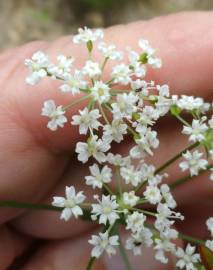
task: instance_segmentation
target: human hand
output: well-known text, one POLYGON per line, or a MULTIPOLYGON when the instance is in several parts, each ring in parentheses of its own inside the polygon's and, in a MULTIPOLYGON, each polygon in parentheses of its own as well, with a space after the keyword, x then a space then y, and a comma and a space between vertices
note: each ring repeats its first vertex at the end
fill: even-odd
MULTIPOLYGON (((53 98, 62 104, 71 99, 69 95, 62 96, 55 90, 57 83, 50 80, 45 80, 35 87, 31 89, 24 81, 27 71, 23 64, 25 58, 29 58, 36 50, 44 50, 53 60, 58 53, 62 52, 66 55, 73 55, 79 63, 83 62, 86 56, 77 46, 72 45, 70 37, 64 37, 50 44, 46 42, 35 42, 16 49, 10 50, 0 56, 1 69, 0 74, 1 101, 0 114, 1 129, 0 134, 1 164, 0 177, 0 200, 12 200, 28 202, 41 202, 50 203, 53 196, 64 192, 64 186, 73 184, 79 189, 83 189, 86 193, 90 193, 88 186, 82 187, 84 176, 88 173, 87 168, 77 161, 73 155, 75 145, 79 138, 77 128, 70 126, 52 133, 46 127, 46 119, 40 116, 41 108, 44 100, 53 98)), ((133 23, 127 26, 118 26, 110 28, 105 31, 105 41, 114 43, 121 49, 128 45, 134 48, 139 38, 143 37, 149 40, 151 45, 159 49, 159 55, 163 61, 163 68, 159 70, 150 70, 149 74, 150 78, 159 83, 168 83, 173 93, 201 96, 207 99, 212 97, 212 89, 213 81, 211 72, 213 65, 212 49, 213 35, 211 27, 213 21, 211 13, 185 13, 158 18, 145 22, 133 23)), ((1 209, 0 214, 1 227, 0 238, 0 269, 6 269, 12 262, 14 257, 28 249, 36 238, 43 238, 47 240, 21 269, 61 269, 84 269, 89 256, 90 248, 87 244, 87 240, 93 228, 87 223, 80 220, 71 220, 66 223, 59 220, 58 212, 37 211, 39 212, 8 209, 1 209)), ((195 180, 176 190, 175 195, 179 206, 187 218, 179 228, 183 232, 199 236, 203 234, 204 221, 211 214, 212 196, 211 182, 203 175, 195 180)), ((152 162, 160 166, 160 161, 169 159, 175 153, 183 149, 188 143, 185 137, 177 137, 180 126, 173 120, 168 119, 159 126, 159 133, 161 145, 152 162)), ((151 257, 147 255, 140 259, 146 269, 171 269, 171 265, 167 267, 151 261, 151 257)), ((179 178, 181 174, 177 168, 173 166, 169 171, 169 181, 179 178)), ((98 263, 94 269, 106 269, 110 262, 106 258, 98 263)), ((116 269, 123 269, 123 266, 116 266, 116 269)), ((74 112, 70 111, 70 119, 74 112)), ((110 269, 115 269, 112 265, 110 269)))

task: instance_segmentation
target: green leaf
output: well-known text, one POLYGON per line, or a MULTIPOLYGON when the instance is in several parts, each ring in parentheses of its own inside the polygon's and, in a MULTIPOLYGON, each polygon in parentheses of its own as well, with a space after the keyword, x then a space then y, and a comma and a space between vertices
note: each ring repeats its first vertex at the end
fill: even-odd
POLYGON ((207 270, 213 270, 213 252, 208 248, 203 245, 201 245, 200 247, 199 245, 199 250, 202 262, 206 269, 207 270))

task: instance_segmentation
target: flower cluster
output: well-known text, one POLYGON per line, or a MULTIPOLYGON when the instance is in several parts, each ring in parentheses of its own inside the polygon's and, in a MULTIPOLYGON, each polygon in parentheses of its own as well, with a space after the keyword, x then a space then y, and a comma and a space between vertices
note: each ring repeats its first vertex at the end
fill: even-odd
MULTIPOLYGON (((137 52, 128 47, 125 52, 118 51, 114 44, 107 44, 103 41, 104 33, 100 29, 93 31, 85 27, 84 29, 79 29, 79 33, 73 37, 73 43, 78 44, 83 43, 88 53, 88 59, 77 70, 74 66, 75 58, 62 55, 57 56, 57 63, 52 63, 44 52, 39 51, 33 54, 32 58, 25 61, 31 72, 25 81, 31 85, 36 85, 44 76, 61 81, 58 91, 70 93, 70 103, 57 106, 54 100, 45 100, 41 115, 49 118, 47 126, 50 130, 54 131, 67 125, 77 126, 79 133, 85 137, 82 141, 77 142, 75 151, 80 162, 85 163, 89 160, 94 163, 88 168, 88 174, 85 178, 85 184, 97 191, 92 202, 88 202, 82 191, 76 192, 74 186, 66 187, 66 197, 54 197, 53 206, 62 207, 61 219, 68 220, 72 217, 78 218, 83 215, 85 211, 89 212, 91 220, 102 225, 104 229, 97 235, 92 235, 89 243, 94 246, 91 253, 92 258, 99 258, 104 251, 110 255, 116 254, 116 246, 121 245, 120 236, 117 229, 118 225, 125 227, 129 234, 124 247, 135 255, 140 255, 142 246, 152 246, 155 251, 155 258, 163 263, 167 263, 169 252, 177 257, 176 267, 181 269, 185 268, 189 270, 197 269, 201 259, 194 246, 188 244, 185 250, 176 245, 179 232, 174 228, 175 220, 184 220, 183 215, 176 210, 177 204, 171 192, 171 187, 165 183, 166 173, 162 173, 164 169, 179 158, 183 158, 179 165, 180 169, 189 173, 188 178, 198 175, 202 171, 212 169, 213 153, 213 129, 212 104, 204 102, 201 97, 170 95, 169 85, 160 85, 144 79, 149 67, 156 69, 160 68, 162 64, 161 59, 156 56, 156 50, 152 48, 147 40, 139 39, 137 52), (159 119, 169 114, 179 120, 183 126, 182 133, 187 136, 191 144, 172 160, 166 162, 159 168, 147 161, 152 156, 160 144, 158 133, 154 128, 159 119), (114 146, 125 141, 128 136, 132 139, 132 146, 126 156, 121 155, 113 150, 114 146), (72 107, 86 100, 86 106, 82 108, 69 120, 65 113, 72 107), (98 50, 103 59, 98 63, 93 56, 93 50, 98 50), (112 64, 112 70, 106 73, 105 68, 110 60, 112 64), (112 181, 116 189, 111 188, 112 181)), ((207 220, 208 229, 213 233, 213 216, 207 220)), ((213 251, 213 240, 206 240, 206 246, 213 251)), ((213 172, 209 178, 213 180, 213 172)), ((179 184, 182 180, 174 183, 179 184)))

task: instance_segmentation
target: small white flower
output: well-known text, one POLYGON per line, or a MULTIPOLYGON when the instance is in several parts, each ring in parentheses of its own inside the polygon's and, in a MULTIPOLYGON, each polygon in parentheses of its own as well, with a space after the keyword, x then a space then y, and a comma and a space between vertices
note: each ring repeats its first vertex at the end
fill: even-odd
POLYGON ((109 236, 108 232, 107 231, 104 233, 99 233, 99 236, 95 235, 92 235, 92 238, 88 241, 90 244, 96 246, 92 249, 91 256, 94 257, 99 258, 104 251, 106 251, 109 256, 113 255, 116 253, 116 249, 113 247, 119 245, 119 238, 117 235, 109 236))
POLYGON ((100 140, 97 135, 95 135, 88 139, 87 143, 82 142, 78 142, 76 146, 76 153, 78 153, 78 160, 82 162, 82 163, 86 163, 88 161, 89 157, 93 156, 99 163, 105 162, 106 160, 106 156, 104 153, 110 149, 110 144, 109 146, 108 142, 100 140))
POLYGON ((164 199, 169 208, 175 208, 176 206, 177 205, 175 200, 174 199, 172 194, 171 194, 169 186, 166 184, 164 184, 160 186, 160 189, 162 196, 164 199))
POLYGON ((203 99, 199 97, 195 97, 191 96, 182 95, 181 98, 179 98, 176 102, 177 106, 181 108, 182 109, 191 111, 194 110, 202 110, 202 109, 204 105, 204 101, 203 99))
POLYGON ((127 216, 126 223, 126 227, 127 231, 128 229, 132 231, 133 233, 138 232, 144 227, 144 223, 146 219, 146 216, 142 213, 140 213, 136 211, 134 212, 133 213, 133 214, 127 216))
POLYGON ((182 155, 185 159, 185 161, 181 162, 179 165, 182 171, 185 171, 189 169, 190 171, 191 176, 196 175, 198 175, 200 169, 206 169, 207 164, 208 166, 208 161, 204 159, 202 159, 200 158, 204 155, 197 150, 193 152, 188 151, 182 155))
POLYGON ((72 186, 68 187, 67 185, 65 191, 66 196, 65 198, 63 197, 53 197, 53 200, 52 205, 58 207, 62 207, 64 208, 61 214, 61 216, 60 218, 66 220, 64 221, 68 221, 73 214, 77 219, 79 217, 77 216, 83 215, 83 212, 80 206, 78 205, 80 204, 84 201, 86 197, 84 196, 82 191, 76 193, 75 188, 72 186))
POLYGON ((99 224, 104 224, 105 226, 108 220, 110 224, 114 224, 114 223, 119 217, 119 216, 116 212, 118 205, 116 201, 116 198, 117 197, 108 195, 109 196, 102 195, 102 200, 97 204, 92 204, 92 209, 91 214, 92 212, 91 218, 94 220, 96 220, 99 215, 99 224))
POLYGON ((112 108, 112 111, 114 119, 118 120, 124 117, 130 118, 132 117, 132 113, 136 111, 136 102, 138 101, 138 97, 133 93, 132 92, 128 94, 124 93, 125 94, 118 94, 116 98, 116 102, 111 104, 112 108))
POLYGON ((123 157, 119 154, 116 154, 108 153, 107 157, 107 161, 111 164, 117 167, 126 166, 130 166, 131 161, 129 156, 123 157))
POLYGON ((43 106, 41 115, 49 117, 51 119, 48 123, 47 127, 51 130, 53 131, 57 130, 57 127, 64 127, 64 125, 67 121, 67 118, 64 116, 65 112, 62 106, 58 106, 58 108, 53 100, 49 100, 44 102, 44 106, 43 106))
POLYGON ((178 248, 176 252, 176 255, 179 259, 176 264, 177 267, 181 269, 185 268, 187 270, 196 270, 197 268, 194 264, 198 263, 200 260, 200 255, 195 253, 195 247, 194 247, 189 244, 188 244, 185 250, 185 252, 182 248, 178 248))
POLYGON ((210 232, 212 237, 213 237, 213 217, 209 217, 211 218, 207 219, 206 223, 207 227, 210 232))
POLYGON ((114 78, 113 82, 115 83, 119 83, 125 85, 126 85, 131 82, 131 77, 130 79, 131 73, 131 71, 127 65, 123 64, 119 64, 119 65, 113 67, 112 74, 111 73, 113 80, 114 78))
POLYGON ((166 84, 162 85, 157 85, 156 88, 158 91, 160 96, 165 97, 169 97, 170 95, 170 93, 169 86, 166 84))
POLYGON ((87 186, 88 185, 92 185, 93 188, 97 187, 102 189, 103 183, 110 183, 112 179, 112 170, 106 165, 100 170, 97 164, 93 164, 93 165, 89 167, 91 175, 92 176, 87 176, 85 177, 87 186))
POLYGON ((160 202, 162 198, 161 193, 158 187, 156 186, 148 185, 146 188, 145 192, 143 193, 146 199, 152 204, 156 204, 160 202))
POLYGON ((159 261, 164 264, 166 264, 168 263, 168 259, 165 255, 165 252, 175 252, 175 244, 170 241, 170 239, 166 238, 162 238, 160 239, 156 238, 155 241, 155 245, 154 249, 158 251, 156 252, 155 256, 155 259, 159 261))
POLYGON ((132 191, 128 192, 124 192, 123 195, 123 201, 125 205, 130 205, 128 206, 134 207, 137 203, 140 198, 141 197, 139 197, 135 195, 135 191, 132 191))
POLYGON ((141 181, 142 180, 141 177, 141 172, 136 170, 133 165, 128 167, 123 167, 120 169, 120 173, 122 177, 125 181, 126 184, 130 184, 134 186, 134 187, 138 186, 138 185, 141 181))
POLYGON ((208 240, 205 242, 205 246, 211 250, 213 253, 213 240, 208 240))
POLYGON ((40 81, 43 77, 47 76, 47 68, 50 64, 48 56, 41 51, 36 51, 38 52, 34 53, 31 59, 26 59, 25 61, 25 65, 33 72, 26 78, 26 82, 31 85, 34 85, 40 81))
POLYGON ((130 50, 128 50, 128 56, 130 63, 130 68, 134 71, 134 75, 141 78, 142 76, 143 78, 146 74, 146 69, 145 65, 144 65, 140 63, 140 58, 139 54, 134 51, 130 50))
POLYGON ((101 81, 97 81, 95 82, 93 87, 91 87, 91 95, 94 99, 94 100, 99 102, 101 104, 105 102, 108 102, 110 98, 110 94, 109 90, 110 90, 109 86, 101 81))
POLYGON ((67 74, 64 78, 64 84, 63 84, 58 88, 64 93, 69 93, 69 92, 73 94, 74 95, 80 93, 80 89, 85 89, 87 86, 87 82, 83 80, 83 75, 81 71, 75 69, 74 74, 67 74))
POLYGON ((111 124, 106 124, 103 129, 104 131, 103 135, 103 139, 105 139, 111 142, 112 141, 114 140, 115 142, 120 143, 123 139, 123 135, 126 134, 127 134, 127 125, 123 122, 119 120, 113 120, 111 124))
POLYGON ((86 135, 88 131, 88 129, 92 129, 98 130, 99 126, 101 126, 101 124, 97 119, 101 117, 101 116, 98 109, 96 109, 89 111, 87 107, 86 106, 83 110, 79 110, 80 115, 76 115, 72 117, 73 121, 70 123, 73 125, 79 125, 79 132, 80 134, 84 134, 86 135))
POLYGON ((107 43, 101 42, 98 44, 98 47, 99 51, 103 54, 105 58, 108 58, 112 60, 118 60, 116 61, 122 60, 123 56, 123 53, 121 51, 117 51, 116 48, 117 47, 113 44, 109 45, 105 44, 107 43))
POLYGON ((63 55, 60 55, 57 57, 58 63, 59 64, 55 65, 53 64, 49 65, 47 69, 49 74, 50 74, 55 77, 59 77, 62 78, 67 75, 70 71, 74 60, 72 57, 67 57, 63 55))
POLYGON ((91 61, 92 60, 88 60, 83 68, 83 70, 82 71, 84 75, 88 75, 91 78, 95 78, 97 76, 101 75, 102 72, 100 67, 99 64, 99 63, 91 61))
POLYGON ((148 41, 149 40, 140 39, 138 43, 140 47, 146 55, 148 61, 148 65, 149 64, 154 68, 161 68, 162 64, 161 59, 156 57, 155 58, 155 54, 156 50, 151 47, 148 41))
POLYGON ((104 35, 103 31, 100 29, 95 30, 93 31, 90 29, 86 27, 82 28, 79 28, 78 31, 79 32, 78 34, 73 36, 73 42, 77 44, 82 43, 86 43, 90 41, 94 42, 95 41, 98 39, 102 39, 104 35))
POLYGON ((204 133, 208 130, 208 126, 201 120, 202 121, 194 119, 193 118, 192 125, 193 126, 184 126, 183 129, 182 133, 187 135, 191 135, 189 136, 189 140, 194 142, 199 141, 199 142, 205 139, 205 137, 204 133))

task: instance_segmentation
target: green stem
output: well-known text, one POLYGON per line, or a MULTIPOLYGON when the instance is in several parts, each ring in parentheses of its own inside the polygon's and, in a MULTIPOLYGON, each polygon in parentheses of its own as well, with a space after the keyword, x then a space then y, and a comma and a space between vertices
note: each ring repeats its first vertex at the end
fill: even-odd
POLYGON ((119 236, 119 244, 120 242, 119 246, 119 250, 124 263, 125 264, 126 270, 133 270, 133 269, 129 261, 128 256, 126 253, 125 249, 122 243, 120 235, 119 236))
POLYGON ((99 104, 99 107, 102 115, 107 125, 110 125, 109 121, 103 109, 101 104, 99 104))
POLYGON ((39 210, 59 211, 61 211, 63 210, 63 208, 50 205, 43 204, 27 203, 23 202, 9 201, 0 201, 0 207, 20 208, 22 209, 39 210))
POLYGON ((155 174, 157 174, 164 170, 166 168, 171 164, 181 157, 186 151, 191 150, 198 146, 201 143, 197 142, 189 146, 180 152, 172 158, 170 159, 165 163, 157 169, 156 168, 155 174))
POLYGON ((206 244, 204 243, 206 242, 200 239, 195 238, 181 233, 178 234, 179 238, 180 238, 185 241, 189 241, 188 242, 200 245, 206 244))
MULTIPOLYGON (((190 174, 188 175, 183 177, 177 180, 169 185, 171 189, 173 189, 182 184, 184 184, 184 183, 189 181, 195 178, 196 176, 193 176, 193 178, 190 174)), ((206 171, 212 168, 213 168, 213 164, 210 164, 210 166, 209 164, 205 170, 200 170, 197 176, 198 176, 205 172, 206 171)))
POLYGON ((86 267, 86 270, 91 270, 96 259, 95 257, 90 257, 89 261, 86 267))
POLYGON ((108 185, 105 183, 103 183, 103 186, 107 191, 110 195, 115 195, 108 185))
POLYGON ((184 119, 179 115, 178 114, 174 114, 174 115, 179 121, 185 125, 190 127, 190 124, 184 119))
POLYGON ((66 110, 73 106, 78 104, 83 101, 89 98, 90 96, 91 95, 87 95, 85 96, 84 94, 84 96, 76 100, 65 106, 63 106, 63 110, 66 110))

